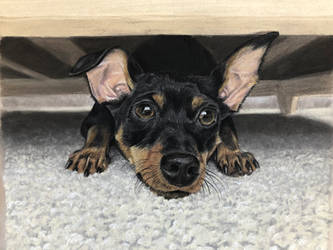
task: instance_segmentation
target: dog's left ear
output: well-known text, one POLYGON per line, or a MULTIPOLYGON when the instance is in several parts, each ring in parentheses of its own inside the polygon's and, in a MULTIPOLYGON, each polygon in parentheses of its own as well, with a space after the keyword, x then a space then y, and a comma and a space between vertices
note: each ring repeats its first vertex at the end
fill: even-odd
POLYGON ((226 61, 222 78, 222 83, 218 90, 218 97, 222 99, 225 104, 233 111, 238 111, 240 106, 250 91, 259 80, 258 73, 261 63, 262 65, 263 58, 267 50, 271 43, 279 34, 278 32, 273 32, 261 35, 248 42, 235 51, 226 61))
POLYGON ((78 75, 86 72, 91 92, 97 102, 101 103, 116 100, 122 95, 130 93, 134 87, 133 82, 128 71, 128 61, 127 54, 123 50, 116 48, 118 49, 107 49, 96 53, 90 54, 80 58, 70 73, 70 75, 78 75))

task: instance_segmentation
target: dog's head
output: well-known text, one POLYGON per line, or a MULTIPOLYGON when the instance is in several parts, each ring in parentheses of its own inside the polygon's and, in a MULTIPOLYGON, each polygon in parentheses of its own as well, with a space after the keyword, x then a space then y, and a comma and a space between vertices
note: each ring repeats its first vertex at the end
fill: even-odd
POLYGON ((99 53, 88 55, 80 59, 73 70, 73 74, 86 72, 91 92, 96 101, 106 106, 111 113, 115 120, 115 139, 124 156, 134 165, 138 177, 154 191, 167 197, 180 196, 198 191, 202 185, 205 175, 206 164, 220 142, 219 127, 224 118, 232 112, 236 112, 252 88, 258 81, 258 72, 264 55, 271 42, 277 37, 278 33, 268 33, 248 42, 233 53, 221 64, 211 70, 211 74, 205 76, 201 75, 177 76, 173 74, 145 72, 121 49, 108 49, 99 53))

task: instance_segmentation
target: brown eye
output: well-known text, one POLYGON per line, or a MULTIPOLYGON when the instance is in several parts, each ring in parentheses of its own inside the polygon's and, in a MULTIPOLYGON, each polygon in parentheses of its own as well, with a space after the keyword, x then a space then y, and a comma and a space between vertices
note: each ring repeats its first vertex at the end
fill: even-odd
POLYGON ((149 104, 145 103, 144 103, 137 105, 135 109, 135 112, 137 116, 143 119, 148 119, 152 118, 155 114, 154 108, 149 104))
POLYGON ((202 125, 207 126, 212 125, 216 120, 216 112, 213 110, 209 109, 205 109, 203 110, 202 110, 199 116, 199 120, 202 125))

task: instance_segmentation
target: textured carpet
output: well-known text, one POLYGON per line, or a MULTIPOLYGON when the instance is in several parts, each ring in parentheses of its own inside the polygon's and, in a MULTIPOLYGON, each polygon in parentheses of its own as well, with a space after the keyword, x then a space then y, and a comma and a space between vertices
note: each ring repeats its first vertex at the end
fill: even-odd
POLYGON ((215 181, 215 188, 206 189, 199 193, 182 199, 168 200, 156 196, 145 187, 138 187, 136 178, 130 165, 114 150, 110 168, 104 173, 86 178, 76 173, 65 171, 63 167, 70 152, 81 147, 83 141, 79 135, 79 127, 85 113, 11 113, 3 116, 3 128, 5 155, 5 172, 4 179, 6 192, 7 206, 6 234, 8 249, 327 249, 328 227, 332 217, 329 211, 329 195, 332 136, 332 128, 325 124, 298 117, 287 118, 276 115, 241 115, 236 118, 242 149, 252 151, 262 166, 251 176, 237 178, 226 177, 218 172, 212 163, 209 167, 218 174, 220 181, 215 181))

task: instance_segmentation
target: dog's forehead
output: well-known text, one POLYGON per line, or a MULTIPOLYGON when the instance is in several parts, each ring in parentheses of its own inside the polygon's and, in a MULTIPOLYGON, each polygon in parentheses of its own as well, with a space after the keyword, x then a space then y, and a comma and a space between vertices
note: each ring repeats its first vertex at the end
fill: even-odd
POLYGON ((181 80, 176 80, 172 78, 168 76, 156 76, 141 82, 137 85, 133 95, 134 98, 141 97, 143 98, 148 96, 153 98, 156 103, 160 106, 167 105, 175 105, 180 108, 185 105, 192 104, 193 100, 198 100, 199 98, 204 96, 200 91, 198 87, 196 82, 184 78, 181 80))

